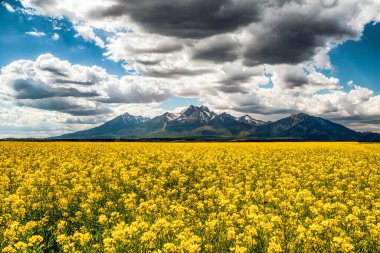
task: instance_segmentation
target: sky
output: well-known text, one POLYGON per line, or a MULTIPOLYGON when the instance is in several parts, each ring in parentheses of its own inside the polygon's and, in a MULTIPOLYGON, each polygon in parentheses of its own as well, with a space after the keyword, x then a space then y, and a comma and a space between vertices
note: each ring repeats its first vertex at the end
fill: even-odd
POLYGON ((276 120, 297 112, 302 112, 326 118, 356 130, 380 132, 380 4, 380 0, 190 0, 182 1, 158 0, 0 0, 0 137, 47 137, 95 127, 123 113, 152 117, 168 111, 178 111, 190 105, 205 105, 216 112, 227 112, 237 116, 248 114, 259 120, 276 120))

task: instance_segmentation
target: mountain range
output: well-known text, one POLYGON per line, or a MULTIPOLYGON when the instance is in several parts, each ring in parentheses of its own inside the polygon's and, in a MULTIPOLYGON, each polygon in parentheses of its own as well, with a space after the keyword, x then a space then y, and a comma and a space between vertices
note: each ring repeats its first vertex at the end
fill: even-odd
POLYGON ((166 112, 162 115, 152 118, 131 115, 126 113, 115 118, 97 127, 91 129, 54 137, 51 139, 89 139, 161 139, 165 138, 174 139, 188 138, 195 139, 233 139, 256 140, 289 140, 312 141, 380 141, 380 134, 358 132, 320 117, 316 117, 303 113, 298 113, 274 122, 266 122, 255 119, 248 115, 240 117, 235 117, 227 113, 218 114, 210 110, 205 106, 191 106, 179 113, 166 112))

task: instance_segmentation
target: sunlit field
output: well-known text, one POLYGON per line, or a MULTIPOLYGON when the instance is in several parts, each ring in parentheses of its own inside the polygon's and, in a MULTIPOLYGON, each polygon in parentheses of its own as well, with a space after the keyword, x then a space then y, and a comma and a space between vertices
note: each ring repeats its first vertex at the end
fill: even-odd
POLYGON ((50 143, 1 142, 0 147, 0 247, 2 252, 380 252, 380 144, 338 143, 50 143))

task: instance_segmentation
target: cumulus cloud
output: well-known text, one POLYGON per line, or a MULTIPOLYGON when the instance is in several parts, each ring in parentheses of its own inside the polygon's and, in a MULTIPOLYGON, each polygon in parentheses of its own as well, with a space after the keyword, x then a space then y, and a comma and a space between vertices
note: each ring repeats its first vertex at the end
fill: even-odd
POLYGON ((169 89, 165 87, 165 85, 160 83, 155 79, 150 79, 137 76, 124 76, 118 84, 113 84, 109 85, 105 88, 107 96, 98 100, 104 103, 146 103, 159 102, 167 99, 170 95, 169 89))
POLYGON ((79 90, 74 88, 54 87, 50 87, 44 84, 45 83, 38 82, 34 80, 29 79, 25 80, 19 79, 11 82, 11 86, 14 92, 13 96, 17 99, 41 99, 55 97, 94 97, 100 95, 95 91, 85 91, 83 92, 79 90))
POLYGON ((79 100, 72 97, 68 98, 48 98, 43 100, 39 99, 18 100, 17 105, 21 106, 25 106, 44 110, 60 112, 69 114, 75 116, 84 116, 101 115, 108 114, 113 111, 106 107, 102 105, 93 101, 85 100, 79 100))
POLYGON ((237 60, 239 56, 239 41, 233 35, 229 34, 223 34, 221 35, 217 35, 212 37, 208 39, 203 40, 196 44, 192 51, 194 59, 205 60, 215 62, 225 62, 237 60))
MULTIPOLYGON (((198 0, 182 1, 125 1, 121 0, 109 1, 91 1, 91 6, 84 1, 67 0, 64 5, 60 1, 22 0, 24 6, 35 8, 41 13, 58 17, 67 16, 74 22, 78 34, 100 46, 104 46, 104 42, 95 34, 93 28, 102 29, 115 32, 121 29, 131 28, 133 32, 161 35, 165 37, 175 37, 179 39, 192 39, 199 40, 216 35, 237 34, 247 33, 247 40, 244 45, 233 43, 229 40, 223 44, 221 40, 214 40, 215 47, 219 49, 220 54, 227 56, 221 59, 230 59, 236 56, 236 49, 244 49, 244 56, 247 64, 254 65, 263 63, 268 64, 283 63, 298 63, 312 58, 319 52, 318 48, 327 46, 326 43, 331 40, 345 40, 359 35, 365 23, 378 18, 379 4, 372 0, 360 1, 345 1, 273 0, 269 1, 257 0, 250 1, 244 0, 222 0, 202 1, 198 0)), ((209 51, 213 48, 209 42, 208 46, 204 45, 193 53, 195 57, 203 55, 199 52, 205 52, 205 58, 217 55, 209 51)))
MULTIPOLYGON (((84 1, 79 2, 72 0, 65 1, 65 5, 55 0, 44 1, 40 0, 21 0, 24 6, 35 8, 41 13, 58 17, 67 16, 72 20, 79 35, 87 40, 94 41, 98 46, 107 48, 106 56, 113 60, 127 62, 128 67, 149 76, 149 66, 160 65, 161 69, 153 69, 154 76, 161 74, 177 78, 182 73, 186 76, 189 71, 179 71, 178 60, 184 61, 188 68, 194 67, 195 61, 202 60, 214 68, 215 64, 230 61, 241 60, 246 66, 257 66, 263 64, 297 64, 312 61, 319 67, 330 67, 328 53, 334 46, 350 39, 358 39, 366 23, 379 20, 380 3, 374 0, 361 1, 357 0, 342 1, 328 0, 266 0, 217 0, 205 1, 197 0, 181 1, 157 0, 139 1, 126 1, 122 0, 108 1, 95 0, 88 4, 84 1), (93 29, 101 29, 115 34, 104 41, 97 36, 93 29)), ((205 73, 196 71, 200 75, 205 73)))
POLYGON ((341 88, 338 78, 327 77, 321 73, 315 70, 313 66, 305 66, 302 64, 297 65, 279 65, 268 67, 268 71, 269 71, 273 74, 272 79, 274 85, 282 89, 292 89, 296 91, 302 90, 303 93, 313 93, 322 90, 332 90, 341 88))
POLYGON ((0 89, 0 94, 6 101, 14 101, 16 105, 60 112, 76 116, 80 116, 104 114, 109 114, 113 111, 104 103, 149 103, 162 101, 169 96, 169 91, 161 85, 156 85, 155 80, 150 81, 137 76, 127 76, 120 79, 115 76, 109 74, 103 69, 97 66, 89 67, 78 65, 73 65, 67 61, 63 61, 50 54, 46 54, 38 57, 36 61, 24 60, 16 61, 2 68, 0 78, 2 85, 0 89))
POLYGON ((162 0, 162 1, 151 0, 141 1, 126 1, 118 0, 107 8, 95 10, 92 12, 102 17, 107 17, 111 16, 116 17, 125 15, 129 16, 136 22, 149 32, 184 38, 195 38, 206 37, 217 34, 233 31, 238 28, 256 21, 260 18, 260 8, 259 1, 253 1, 211 0, 205 1, 201 0, 179 1, 162 0))
MULTIPOLYGON (((316 54, 318 49, 326 46, 328 41, 341 41, 356 37, 358 33, 346 23, 339 19, 325 15, 326 9, 321 7, 317 13, 316 9, 312 10, 307 10, 302 6, 290 7, 279 10, 273 10, 263 22, 258 25, 252 25, 251 43, 246 49, 244 56, 246 65, 275 64, 296 64, 311 60, 316 54)), ((314 8, 319 7, 310 6, 314 8)))

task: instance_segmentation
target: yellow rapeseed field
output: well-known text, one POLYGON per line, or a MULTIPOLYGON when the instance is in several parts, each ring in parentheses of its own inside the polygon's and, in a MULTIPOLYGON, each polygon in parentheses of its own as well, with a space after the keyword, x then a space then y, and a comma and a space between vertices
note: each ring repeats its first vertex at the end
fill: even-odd
POLYGON ((58 143, 1 142, 0 147, 0 252, 380 252, 380 144, 338 143, 58 143))

